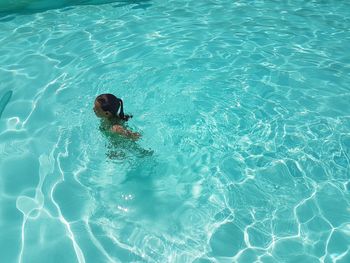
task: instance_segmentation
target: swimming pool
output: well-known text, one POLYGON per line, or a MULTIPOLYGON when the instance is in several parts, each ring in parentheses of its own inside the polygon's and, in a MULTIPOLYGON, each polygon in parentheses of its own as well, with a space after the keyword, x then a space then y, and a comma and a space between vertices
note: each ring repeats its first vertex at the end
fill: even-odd
POLYGON ((0 18, 0 221, 0 262, 197 262, 350 262, 350 181, 350 59, 348 49, 350 45, 350 3, 346 1, 183 1, 160 1, 156 0, 68 6, 56 9, 7 10, 0 18), (142 139, 136 143, 121 140, 114 145, 100 133, 92 108, 95 95, 109 91, 123 98, 126 111, 135 114, 129 126, 143 134, 142 139))

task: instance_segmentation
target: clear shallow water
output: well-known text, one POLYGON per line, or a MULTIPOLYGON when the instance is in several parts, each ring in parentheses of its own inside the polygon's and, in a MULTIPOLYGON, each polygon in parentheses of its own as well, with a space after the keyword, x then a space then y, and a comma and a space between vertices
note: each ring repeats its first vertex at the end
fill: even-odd
POLYGON ((24 15, 6 14, 0 20, 0 96, 2 113, 0 125, 0 262, 197 262, 350 262, 349 162, 350 148, 350 59, 348 49, 350 45, 350 4, 346 1, 286 1, 282 3, 271 1, 151 1, 146 7, 139 4, 121 5, 111 4, 78 6, 24 15), (135 144, 121 140, 113 144, 98 131, 98 123, 92 111, 93 98, 101 92, 112 92, 124 98, 126 111, 135 114, 129 126, 143 134, 142 140, 135 144), (1 99, 10 89, 13 93, 8 103, 1 99), (155 151, 152 156, 142 149, 155 151))

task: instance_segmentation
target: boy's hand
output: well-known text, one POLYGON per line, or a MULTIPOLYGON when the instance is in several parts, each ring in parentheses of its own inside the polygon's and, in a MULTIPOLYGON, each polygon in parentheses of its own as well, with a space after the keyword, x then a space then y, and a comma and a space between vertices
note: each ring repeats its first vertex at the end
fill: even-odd
POLYGON ((135 132, 131 132, 131 131, 124 128, 123 126, 119 125, 113 125, 111 129, 112 131, 124 136, 132 139, 135 140, 139 139, 142 136, 139 133, 135 132))

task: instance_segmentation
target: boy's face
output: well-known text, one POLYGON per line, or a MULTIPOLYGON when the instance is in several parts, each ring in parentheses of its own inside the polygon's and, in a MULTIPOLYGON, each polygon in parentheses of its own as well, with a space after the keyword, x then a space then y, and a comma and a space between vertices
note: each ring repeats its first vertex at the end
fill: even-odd
POLYGON ((102 118, 108 118, 112 115, 111 114, 109 111, 105 111, 101 108, 101 104, 97 101, 96 102, 95 100, 93 109, 97 117, 102 118))

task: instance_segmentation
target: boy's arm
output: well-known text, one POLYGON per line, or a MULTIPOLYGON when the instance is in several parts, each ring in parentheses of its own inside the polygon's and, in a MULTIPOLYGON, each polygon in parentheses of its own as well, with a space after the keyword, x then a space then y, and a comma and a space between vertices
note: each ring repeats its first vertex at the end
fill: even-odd
POLYGON ((139 139, 141 135, 139 133, 135 132, 133 132, 124 128, 123 126, 119 125, 113 125, 111 129, 114 132, 124 136, 135 140, 139 139))

